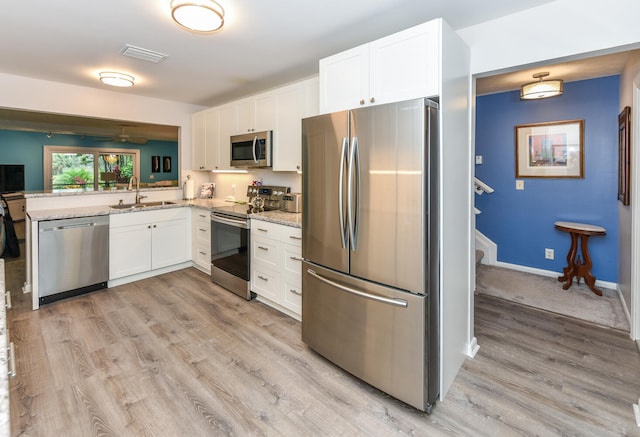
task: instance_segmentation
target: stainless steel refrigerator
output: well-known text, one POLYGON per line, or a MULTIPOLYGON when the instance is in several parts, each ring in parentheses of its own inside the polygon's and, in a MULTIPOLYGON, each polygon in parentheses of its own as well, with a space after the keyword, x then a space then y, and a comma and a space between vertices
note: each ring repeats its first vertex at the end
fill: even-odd
POLYGON ((303 259, 302 339, 309 347, 352 374, 385 392, 423 411, 430 412, 439 392, 439 335, 438 180, 438 105, 425 98, 311 117, 302 120, 303 170, 303 259))

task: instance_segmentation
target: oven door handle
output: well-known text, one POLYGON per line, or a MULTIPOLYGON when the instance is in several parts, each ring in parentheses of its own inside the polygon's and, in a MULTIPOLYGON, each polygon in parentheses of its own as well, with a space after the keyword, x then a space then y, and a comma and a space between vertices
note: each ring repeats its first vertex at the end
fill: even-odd
POLYGON ((211 221, 214 222, 220 223, 244 229, 249 229, 249 225, 247 221, 247 220, 240 221, 223 217, 222 216, 212 215, 211 217, 211 221))

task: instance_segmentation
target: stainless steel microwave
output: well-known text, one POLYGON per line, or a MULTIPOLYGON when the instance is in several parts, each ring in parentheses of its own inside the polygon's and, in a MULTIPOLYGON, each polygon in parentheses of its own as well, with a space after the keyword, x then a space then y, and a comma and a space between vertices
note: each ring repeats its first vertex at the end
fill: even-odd
POLYGON ((238 167, 272 167, 272 131, 263 131, 261 132, 254 132, 245 134, 230 136, 230 144, 231 166, 238 167))

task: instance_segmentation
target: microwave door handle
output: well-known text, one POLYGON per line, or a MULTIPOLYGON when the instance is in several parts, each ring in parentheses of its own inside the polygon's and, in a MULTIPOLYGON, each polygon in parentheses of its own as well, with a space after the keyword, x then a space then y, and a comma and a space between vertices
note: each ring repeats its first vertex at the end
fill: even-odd
POLYGON ((344 218, 344 180, 345 162, 348 161, 348 137, 343 138, 341 153, 340 156, 339 185, 339 219, 340 229, 342 248, 347 247, 347 230, 344 218))
POLYGON ((256 164, 258 163, 258 159, 257 158, 259 155, 256 154, 256 147, 257 143, 259 145, 258 141, 258 136, 256 135, 253 140, 253 145, 252 149, 253 153, 253 159, 256 164))

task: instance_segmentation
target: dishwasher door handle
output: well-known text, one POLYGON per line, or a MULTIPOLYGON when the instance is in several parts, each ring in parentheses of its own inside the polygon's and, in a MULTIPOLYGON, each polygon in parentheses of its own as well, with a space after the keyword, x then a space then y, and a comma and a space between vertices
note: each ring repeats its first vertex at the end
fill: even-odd
POLYGON ((82 223, 80 224, 76 224, 61 226, 41 229, 42 232, 56 231, 68 229, 80 228, 97 226, 97 224, 95 223, 82 223))

